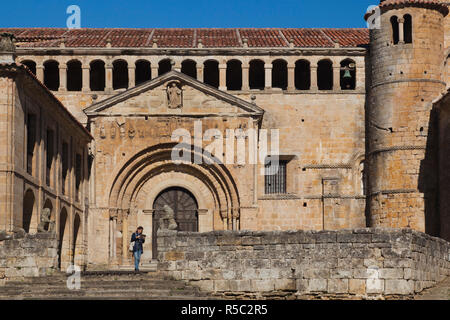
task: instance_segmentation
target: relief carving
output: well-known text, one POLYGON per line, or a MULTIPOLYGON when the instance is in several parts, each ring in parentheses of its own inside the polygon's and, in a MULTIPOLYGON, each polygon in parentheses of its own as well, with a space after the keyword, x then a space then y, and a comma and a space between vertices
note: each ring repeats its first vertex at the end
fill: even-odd
POLYGON ((167 95, 168 107, 169 109, 173 109, 182 108, 182 90, 180 87, 180 83, 177 81, 171 81, 167 86, 167 95))

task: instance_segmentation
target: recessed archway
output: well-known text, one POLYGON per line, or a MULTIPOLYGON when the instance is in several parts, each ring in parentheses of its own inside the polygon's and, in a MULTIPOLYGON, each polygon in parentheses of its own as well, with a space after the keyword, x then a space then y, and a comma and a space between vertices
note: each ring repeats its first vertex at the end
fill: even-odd
MULTIPOLYGON (((209 159, 212 164, 205 166, 192 163, 185 163, 175 164, 171 159, 174 143, 157 145, 146 149, 126 160, 120 169, 113 173, 114 180, 110 182, 111 190, 109 204, 109 208, 118 208, 119 212, 131 212, 127 215, 118 216, 118 220, 122 226, 126 225, 130 229, 116 230, 125 234, 133 232, 138 225, 142 225, 148 233, 152 228, 152 217, 153 203, 159 193, 168 188, 175 187, 180 187, 189 191, 197 201, 199 216, 199 232, 228 229, 239 229, 239 214, 240 206, 236 183, 227 168, 209 159)), ((186 152, 190 152, 192 157, 201 150, 195 150, 190 146, 186 146, 186 152)), ((151 250, 148 246, 144 251, 144 255, 148 255, 151 250)), ((126 248, 126 244, 124 243, 118 248, 126 248)), ((122 252, 123 257, 127 256, 126 252, 122 252)))
POLYGON ((28 233, 35 233, 37 230, 37 216, 36 218, 37 213, 35 201, 35 197, 33 191, 30 189, 25 192, 25 193, 23 201, 23 214, 22 221, 23 229, 28 233))
POLYGON ((153 203, 152 244, 152 249, 153 259, 157 259, 157 231, 160 227, 160 218, 165 215, 166 210, 173 210, 175 220, 177 223, 177 231, 183 231, 198 232, 198 206, 197 201, 193 194, 186 189, 181 187, 170 187, 159 193, 153 203))

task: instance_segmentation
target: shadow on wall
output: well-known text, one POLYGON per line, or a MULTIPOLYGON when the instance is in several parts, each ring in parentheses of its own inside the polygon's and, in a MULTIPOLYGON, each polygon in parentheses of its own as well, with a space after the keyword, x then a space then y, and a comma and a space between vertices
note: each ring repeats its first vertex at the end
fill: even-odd
POLYGON ((430 113, 428 132, 424 132, 424 128, 419 129, 421 134, 427 134, 427 139, 425 157, 421 162, 419 171, 418 190, 424 194, 425 210, 425 233, 430 235, 444 238, 449 240, 448 234, 446 238, 440 234, 439 199, 439 167, 438 163, 439 151, 439 134, 438 123, 439 119, 436 111, 434 108, 430 113))

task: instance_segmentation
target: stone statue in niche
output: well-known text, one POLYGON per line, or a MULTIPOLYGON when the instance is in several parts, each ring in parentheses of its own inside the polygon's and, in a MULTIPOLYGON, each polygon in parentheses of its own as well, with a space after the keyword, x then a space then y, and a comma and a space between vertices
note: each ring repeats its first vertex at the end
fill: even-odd
POLYGON ((40 222, 37 229, 39 230, 37 231, 41 233, 44 232, 53 232, 54 230, 55 222, 50 219, 51 214, 51 210, 48 208, 44 208, 41 213, 40 218, 40 222))
POLYGON ((164 205, 163 209, 164 213, 161 216, 159 220, 159 229, 164 230, 176 230, 178 226, 175 220, 175 215, 173 209, 168 206, 169 205, 164 205), (166 225, 166 220, 167 222, 167 228, 166 225))
POLYGON ((167 89, 168 108, 173 109, 182 108, 182 90, 178 81, 173 81, 168 84, 167 89))

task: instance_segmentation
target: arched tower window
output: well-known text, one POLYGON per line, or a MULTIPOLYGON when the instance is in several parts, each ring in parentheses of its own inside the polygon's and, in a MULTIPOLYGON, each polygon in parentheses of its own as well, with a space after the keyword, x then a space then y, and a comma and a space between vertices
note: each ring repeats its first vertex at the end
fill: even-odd
POLYGON ((412 43, 412 19, 411 15, 407 14, 405 15, 404 16, 404 24, 403 28, 404 34, 404 42, 407 43, 412 43))
POLYGON ((272 88, 280 88, 284 90, 288 89, 287 88, 287 62, 283 60, 279 59, 272 62, 272 88))
POLYGON ((332 90, 333 88, 333 71, 332 62, 329 60, 322 60, 318 62, 317 75, 318 90, 332 90))
POLYGON ((184 60, 182 63, 181 68, 181 72, 195 79, 197 79, 197 73, 196 62, 192 60, 184 60))
POLYGON ((34 61, 30 60, 27 60, 20 62, 27 67, 35 76, 36 74, 36 63, 34 61))
POLYGON ((226 78, 226 82, 227 90, 241 90, 242 88, 242 63, 238 60, 231 60, 227 62, 226 78))
POLYGON ((136 85, 138 85, 151 79, 151 65, 149 61, 143 60, 137 60, 135 64, 136 67, 135 72, 135 77, 136 85))
POLYGON ((50 61, 46 61, 44 64, 44 83, 45 85, 49 90, 56 91, 59 89, 60 82, 59 75, 59 64, 57 61, 51 60, 50 61))
POLYGON ((340 69, 340 86, 342 90, 354 90, 356 86, 356 66, 354 61, 350 59, 344 59, 340 64, 341 68, 340 69))
POLYGON ((128 65, 126 61, 122 60, 117 60, 113 62, 113 89, 115 90, 117 89, 128 88, 129 84, 128 73, 128 65))
POLYGON ((163 59, 165 60, 161 60, 158 65, 159 65, 158 72, 158 76, 160 76, 171 71, 172 70, 172 66, 171 61, 170 59, 163 59))
POLYGON ((310 88, 311 81, 310 62, 306 60, 298 60, 295 65, 295 88, 299 90, 309 90, 310 88))
POLYGON ((217 61, 213 60, 209 60, 204 62, 204 83, 205 83, 214 87, 217 88, 219 87, 219 64, 217 61))
POLYGON ((91 91, 104 91, 105 89, 105 63, 100 60, 96 60, 90 63, 90 87, 91 91))
POLYGON ((81 91, 82 87, 82 66, 80 61, 76 60, 72 60, 67 63, 67 90, 70 91, 81 91))
POLYGON ((252 60, 251 62, 250 60, 249 77, 249 85, 250 89, 258 89, 263 90, 265 85, 265 76, 264 61, 260 60, 252 60))
POLYGON ((399 25, 397 16, 392 16, 390 20, 392 28, 392 40, 394 45, 399 43, 399 25))

